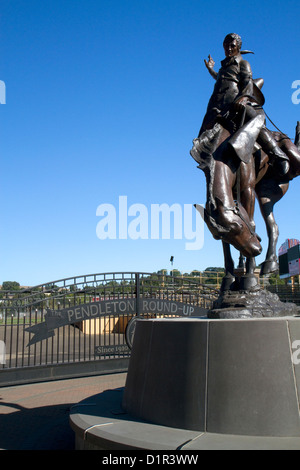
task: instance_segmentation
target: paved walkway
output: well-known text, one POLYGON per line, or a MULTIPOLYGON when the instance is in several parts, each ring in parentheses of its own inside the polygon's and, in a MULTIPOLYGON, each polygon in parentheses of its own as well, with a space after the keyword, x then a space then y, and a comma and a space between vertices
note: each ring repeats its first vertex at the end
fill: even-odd
POLYGON ((70 408, 81 400, 106 390, 125 386, 126 374, 115 374, 63 380, 24 385, 19 385, 0 388, 0 450, 74 450, 75 435, 69 424, 69 416, 70 408))

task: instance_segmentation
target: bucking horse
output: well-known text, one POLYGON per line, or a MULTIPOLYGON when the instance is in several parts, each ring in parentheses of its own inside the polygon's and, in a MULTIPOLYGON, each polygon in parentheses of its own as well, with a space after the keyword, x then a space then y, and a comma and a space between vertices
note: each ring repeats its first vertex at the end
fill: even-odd
MULTIPOLYGON (((266 226, 268 237, 268 247, 265 260, 261 267, 261 276, 278 271, 278 259, 276 253, 276 249, 279 233, 278 226, 274 217, 274 205, 284 196, 288 189, 290 181, 300 174, 300 121, 296 127, 296 134, 294 142, 282 132, 272 132, 279 146, 287 156, 289 160, 289 172, 282 177, 275 169, 270 158, 258 144, 254 142, 249 157, 244 162, 238 158, 231 144, 234 133, 219 122, 201 135, 201 139, 194 139, 190 154, 198 164, 198 168, 204 171, 206 179, 207 197, 204 213, 204 219, 210 231, 215 239, 222 240, 224 254, 225 274, 221 290, 237 289, 234 271, 235 267, 231 254, 230 245, 234 246, 240 253, 240 258, 246 258, 245 269, 245 275, 239 289, 248 289, 258 284, 253 272, 256 267, 255 258, 262 253, 261 239, 255 230, 254 214, 255 202, 257 198, 266 226)), ((259 121, 263 116, 256 116, 259 121)), ((258 122, 258 126, 266 124, 258 122)), ((245 142, 246 149, 249 142, 245 142)))

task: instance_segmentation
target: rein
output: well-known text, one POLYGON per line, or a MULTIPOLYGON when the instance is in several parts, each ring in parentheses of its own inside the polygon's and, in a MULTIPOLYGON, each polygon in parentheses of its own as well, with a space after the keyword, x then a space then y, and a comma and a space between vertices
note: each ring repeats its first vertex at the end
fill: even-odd
POLYGON ((293 140, 286 135, 288 134, 283 133, 275 124, 270 118, 267 114, 265 110, 264 111, 264 112, 266 116, 270 122, 277 130, 281 134, 286 138, 292 141, 293 140))

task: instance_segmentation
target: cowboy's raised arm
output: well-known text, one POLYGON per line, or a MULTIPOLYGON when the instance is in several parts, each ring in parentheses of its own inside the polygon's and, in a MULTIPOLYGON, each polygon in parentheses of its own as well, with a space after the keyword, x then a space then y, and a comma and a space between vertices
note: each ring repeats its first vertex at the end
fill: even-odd
POLYGON ((215 63, 210 54, 209 54, 208 58, 209 60, 207 61, 204 59, 205 64, 211 76, 216 80, 217 78, 217 72, 213 69, 215 64, 215 63))

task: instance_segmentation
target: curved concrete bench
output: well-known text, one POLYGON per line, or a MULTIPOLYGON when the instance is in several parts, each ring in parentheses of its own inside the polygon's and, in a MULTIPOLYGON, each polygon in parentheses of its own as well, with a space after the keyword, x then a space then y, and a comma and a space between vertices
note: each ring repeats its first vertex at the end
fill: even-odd
POLYGON ((72 408, 69 421, 76 435, 76 449, 98 449, 191 450, 214 449, 300 449, 300 419, 299 415, 300 367, 295 359, 295 341, 300 340, 300 318, 284 317, 273 319, 209 320, 192 318, 138 320, 125 388, 108 391, 90 398, 72 408))
POLYGON ((112 390, 92 397, 74 406, 71 411, 70 418, 70 424, 75 433, 75 449, 80 450, 140 450, 149 451, 154 450, 175 451, 226 450, 300 450, 300 438, 285 438, 258 436, 246 436, 228 435, 213 433, 202 433, 167 427, 132 419, 128 414, 118 415, 118 408, 121 404, 122 390, 112 390))

